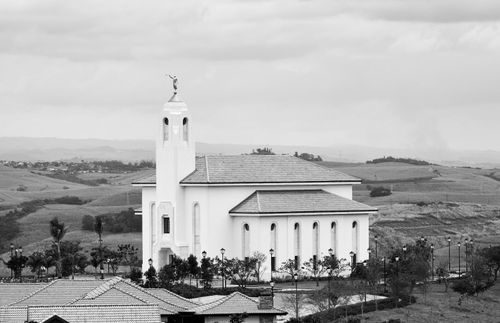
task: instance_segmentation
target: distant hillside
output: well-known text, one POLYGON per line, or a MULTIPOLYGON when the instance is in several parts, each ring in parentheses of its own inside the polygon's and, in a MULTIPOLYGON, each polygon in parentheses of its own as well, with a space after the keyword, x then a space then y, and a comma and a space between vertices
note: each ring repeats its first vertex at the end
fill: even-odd
POLYGON ((426 161, 409 158, 397 158, 390 156, 386 157, 384 156, 383 158, 379 158, 367 161, 366 163, 369 164, 374 164, 391 162, 404 163, 414 165, 424 166, 428 165, 432 165, 432 164, 426 161))
MULTIPOLYGON (((422 150, 417 148, 401 149, 346 145, 336 142, 332 137, 332 145, 324 147, 288 144, 290 145, 272 145, 268 143, 258 144, 230 144, 196 143, 196 154, 242 154, 250 152, 257 147, 270 147, 275 154, 287 154, 292 155, 297 151, 321 156, 323 160, 349 163, 362 162, 383 156, 407 156, 411 159, 425 160, 431 163, 450 166, 467 166, 489 168, 500 167, 500 151, 474 151, 470 150, 462 151, 445 149, 435 150, 422 150)), ((0 159, 7 160, 22 160, 26 161, 47 160, 70 160, 74 159, 97 160, 115 160, 130 161, 153 160, 155 156, 154 140, 114 140, 92 139, 76 139, 12 137, 8 138, 0 138, 0 159)))

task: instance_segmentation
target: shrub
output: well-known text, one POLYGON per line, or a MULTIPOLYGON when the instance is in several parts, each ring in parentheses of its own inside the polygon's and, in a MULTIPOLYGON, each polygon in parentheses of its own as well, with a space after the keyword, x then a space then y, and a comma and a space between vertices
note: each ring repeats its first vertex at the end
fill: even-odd
POLYGON ((392 194, 391 190, 387 188, 383 187, 375 187, 371 189, 370 194, 371 197, 375 197, 388 196, 392 194))
POLYGON ((94 224, 95 220, 93 216, 89 215, 84 215, 82 218, 82 230, 90 231, 94 231, 94 224))

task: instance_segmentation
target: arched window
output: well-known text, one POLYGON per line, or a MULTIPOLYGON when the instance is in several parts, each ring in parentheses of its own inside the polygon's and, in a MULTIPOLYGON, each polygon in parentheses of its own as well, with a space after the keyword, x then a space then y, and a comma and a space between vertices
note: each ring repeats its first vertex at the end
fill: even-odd
POLYGON ((352 226, 352 250, 356 255, 358 252, 358 230, 359 232, 358 223, 355 221, 353 221, 352 226))
POLYGON ((245 223, 243 226, 243 233, 242 235, 243 239, 242 243, 243 247, 243 257, 245 258, 250 257, 250 229, 249 224, 245 223))
POLYGON ((168 118, 164 118, 163 121, 163 137, 164 141, 167 141, 169 138, 169 120, 168 118))
POLYGON ((193 217, 192 222, 193 220, 193 254, 198 257, 199 257, 200 253, 201 253, 200 246, 200 208, 199 203, 196 202, 193 206, 193 217))
POLYGON ((301 246, 301 238, 300 227, 299 223, 295 223, 294 226, 294 246, 295 264, 295 268, 297 271, 300 267, 301 246))
POLYGON ((312 246, 312 254, 317 257, 319 253, 320 248, 319 247, 319 226, 318 222, 314 222, 313 225, 313 230, 312 239, 313 237, 312 246))
POLYGON ((184 117, 186 118, 183 118, 183 139, 184 141, 188 141, 188 118, 184 117))
POLYGON ((277 227, 275 223, 272 223, 270 229, 271 233, 270 240, 270 249, 273 249, 274 251, 275 256, 276 256, 277 248, 277 227))
POLYGON ((336 255, 337 253, 336 246, 337 248, 337 243, 336 238, 337 240, 337 235, 336 228, 337 230, 336 222, 332 222, 331 224, 330 237, 331 240, 330 245, 332 249, 334 254, 336 255))

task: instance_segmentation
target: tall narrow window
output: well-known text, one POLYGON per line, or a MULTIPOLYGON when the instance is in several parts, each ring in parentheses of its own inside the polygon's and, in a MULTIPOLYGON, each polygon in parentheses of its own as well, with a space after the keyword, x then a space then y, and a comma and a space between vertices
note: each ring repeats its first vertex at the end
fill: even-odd
POLYGON ((183 139, 184 141, 188 141, 188 130, 189 132, 188 118, 184 117, 186 118, 183 118, 183 139))
POLYGON ((300 265, 301 245, 301 240, 300 227, 299 223, 295 223, 294 226, 294 246, 295 264, 295 268, 297 271, 299 267, 300 269, 300 265))
POLYGON ((352 224, 352 250, 356 255, 358 252, 358 224, 355 220, 352 224))
POLYGON ((335 222, 332 222, 331 225, 330 238, 331 240, 330 245, 332 249, 334 254, 336 255, 337 253, 336 246, 337 248, 337 243, 336 238, 337 240, 337 234, 336 229, 337 227, 335 222))
POLYGON ((319 226, 318 222, 314 222, 313 225, 313 231, 312 238, 313 236, 312 247, 313 245, 312 252, 313 256, 317 256, 319 252, 319 226))
POLYGON ((275 223, 272 223, 270 228, 271 232, 270 243, 270 249, 272 249, 274 250, 274 254, 276 255, 277 249, 277 227, 275 223))
POLYGON ((170 232, 170 218, 168 217, 163 217, 163 233, 165 234, 169 234, 170 232))
POLYGON ((246 224, 246 222, 243 226, 243 236, 242 234, 243 239, 242 243, 243 247, 243 256, 244 258, 248 258, 250 255, 250 229, 249 224, 246 224))
POLYGON ((169 138, 169 120, 168 118, 164 118, 163 121, 163 137, 164 141, 167 141, 169 138))
POLYGON ((200 248, 200 208, 199 203, 195 203, 193 207, 193 254, 199 257, 201 251, 200 248))

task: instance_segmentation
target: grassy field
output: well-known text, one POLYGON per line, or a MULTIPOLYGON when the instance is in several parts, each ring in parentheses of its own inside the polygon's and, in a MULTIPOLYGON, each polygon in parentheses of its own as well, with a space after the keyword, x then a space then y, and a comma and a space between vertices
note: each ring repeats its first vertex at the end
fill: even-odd
MULTIPOLYGON (((70 227, 65 239, 80 241, 87 251, 91 249, 92 245, 97 239, 94 233, 81 231, 81 220, 84 215, 98 215, 108 213, 115 213, 125 210, 130 207, 135 208, 140 206, 141 200, 140 190, 134 188, 129 184, 137 179, 151 174, 151 170, 132 173, 118 174, 92 173, 80 175, 85 179, 108 178, 109 184, 97 186, 88 186, 50 178, 45 176, 34 174, 24 169, 17 169, 0 166, 0 217, 22 202, 37 199, 55 198, 70 195, 90 202, 82 205, 62 205, 54 204, 46 205, 37 211, 18 220, 21 232, 12 242, 17 246, 22 246, 28 255, 33 251, 42 249, 51 243, 49 229, 49 221, 55 216, 70 227), (26 187, 26 191, 18 191, 17 188, 21 185, 26 187)), ((121 243, 131 243, 136 247, 140 247, 141 233, 128 233, 126 234, 105 234, 104 240, 109 246, 113 247, 121 243)), ((6 274, 4 266, 0 266, 0 275, 6 274)), ((7 254, 1 255, 6 258, 7 254)))

